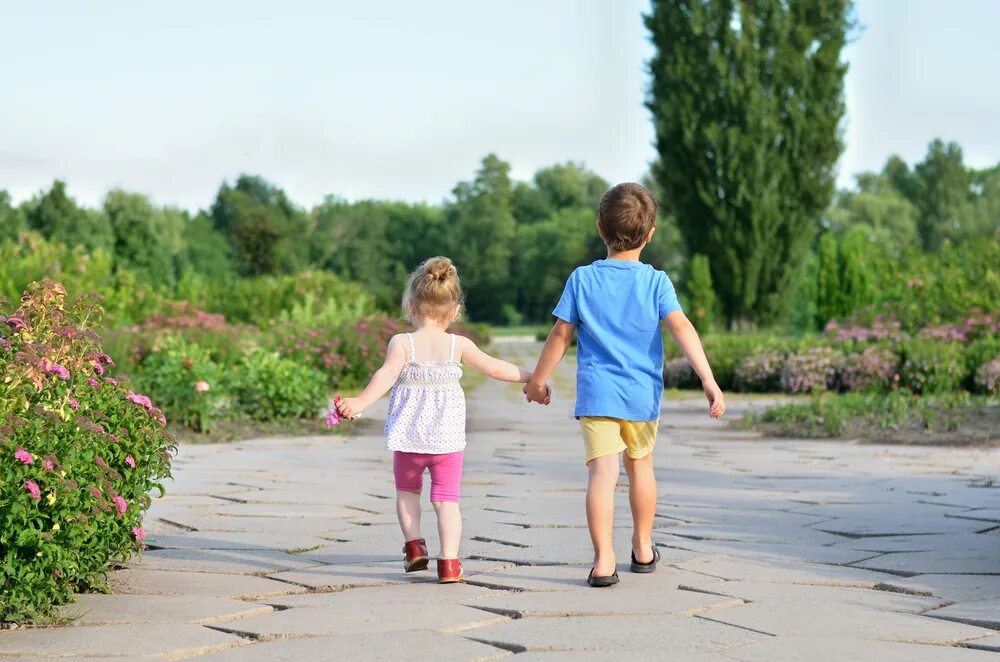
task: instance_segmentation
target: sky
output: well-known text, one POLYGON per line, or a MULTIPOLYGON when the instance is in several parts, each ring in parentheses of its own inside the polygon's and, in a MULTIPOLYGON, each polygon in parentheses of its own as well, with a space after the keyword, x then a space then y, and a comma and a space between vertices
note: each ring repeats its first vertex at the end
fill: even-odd
MULTIPOLYGON (((156 202, 195 210, 209 206, 220 184, 243 172, 259 174, 283 187, 295 202, 309 208, 329 194, 348 199, 381 198, 440 203, 458 181, 470 179, 484 155, 493 152, 511 164, 515 179, 529 179, 538 168, 570 160, 581 162, 611 182, 640 179, 654 156, 652 123, 643 103, 648 80, 644 65, 652 53, 641 18, 649 0, 470 0, 286 1, 253 0, 173 1, 52 0, 41 4, 0 0, 0 186, 20 202, 62 178, 80 203, 96 206, 113 186, 148 194, 156 202)), ((858 0, 856 13, 861 27, 847 50, 845 142, 838 183, 847 187, 858 171, 879 169, 891 152, 918 162, 935 136, 960 143, 971 166, 983 167, 1000 162, 1000 2, 993 0, 858 0)))

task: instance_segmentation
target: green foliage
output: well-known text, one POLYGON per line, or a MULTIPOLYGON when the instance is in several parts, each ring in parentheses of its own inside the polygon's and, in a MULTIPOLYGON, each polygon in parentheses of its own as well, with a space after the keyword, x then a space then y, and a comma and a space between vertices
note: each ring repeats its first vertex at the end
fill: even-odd
POLYGON ((326 379, 323 373, 299 362, 282 358, 276 353, 259 350, 248 354, 234 367, 230 376, 231 389, 243 413, 252 419, 262 421, 318 416, 326 397, 326 379))
POLYGON ((820 322, 838 318, 844 312, 843 297, 843 288, 841 282, 841 267, 838 242, 834 233, 824 233, 820 238, 818 247, 817 300, 817 310, 820 322))
POLYGON ((508 285, 516 226, 512 210, 512 185, 509 175, 510 165, 491 154, 484 158, 475 178, 469 182, 460 182, 453 190, 455 200, 446 206, 445 215, 449 231, 447 237, 448 254, 460 269, 466 292, 466 307, 472 318, 488 322, 506 322, 504 310, 515 303, 516 291, 508 285))
POLYGON ((195 274, 213 281, 231 281, 236 275, 236 267, 233 256, 233 247, 224 234, 214 229, 211 218, 200 212, 192 219, 183 224, 182 243, 183 247, 177 257, 178 270, 182 280, 189 274, 195 274))
POLYGON ((916 393, 939 393, 957 391, 969 375, 962 347, 956 343, 943 343, 938 341, 916 339, 907 343, 903 349, 903 361, 900 373, 902 385, 916 393))
POLYGON ((308 216, 289 201, 283 190, 258 177, 241 175, 232 188, 226 182, 221 186, 211 210, 214 227, 228 237, 234 246, 240 272, 245 275, 254 276, 282 273, 293 273, 309 266, 309 245, 304 239, 310 234, 311 226, 308 216))
POLYGON ((873 275, 869 266, 869 258, 872 252, 869 248, 869 240, 866 232, 861 228, 852 228, 841 238, 839 250, 841 299, 841 314, 845 315, 870 305, 874 299, 873 275))
POLYGON ((513 245, 512 271, 523 285, 517 291, 517 308, 527 319, 540 320, 548 318, 563 289, 567 278, 574 268, 586 262, 590 251, 590 243, 595 234, 593 210, 581 209, 562 209, 543 221, 518 226, 513 245))
POLYGON ((0 190, 0 243, 9 240, 16 240, 27 228, 27 223, 21 209, 11 205, 11 200, 9 195, 5 190, 0 190))
POLYGON ((114 229, 115 239, 114 253, 118 265, 136 275, 141 281, 172 289, 176 281, 174 258, 181 250, 183 229, 186 221, 183 215, 174 211, 155 209, 146 196, 127 193, 118 189, 110 191, 105 199, 104 210, 114 229))
POLYGON ((357 284, 346 282, 331 273, 323 271, 305 271, 295 275, 267 276, 239 279, 235 281, 213 281, 195 276, 186 277, 178 290, 178 296, 200 309, 222 314, 231 322, 246 323, 265 328, 289 315, 326 315, 328 320, 331 316, 352 312, 362 314, 371 310, 371 299, 357 284))
POLYGON ((66 192, 65 182, 56 179, 49 191, 35 197, 25 205, 26 218, 30 227, 43 235, 46 239, 72 246, 81 245, 89 249, 111 249, 116 239, 108 218, 99 212, 80 208, 66 192))
POLYGON ((0 335, 0 365, 4 377, 0 384, 0 561, 4 581, 0 585, 0 621, 34 620, 50 615, 54 606, 68 601, 73 591, 102 586, 107 572, 142 548, 142 518, 150 503, 149 493, 168 477, 173 446, 164 431, 164 414, 143 396, 130 392, 125 384, 101 377, 112 362, 102 352, 96 332, 102 314, 91 298, 67 302, 65 288, 48 280, 29 286, 20 308, 5 318, 0 335))
POLYGON ((786 404, 768 408, 762 415, 744 414, 744 424, 752 426, 766 424, 773 432, 796 437, 836 437, 848 434, 870 437, 905 427, 928 431, 955 431, 963 418, 978 416, 983 408, 988 406, 988 401, 980 398, 971 398, 968 393, 962 392, 920 397, 904 389, 881 394, 850 393, 841 395, 824 394, 813 397, 809 402, 786 404))
POLYGON ((653 172, 662 188, 665 205, 674 213, 690 253, 702 252, 710 258, 713 280, 727 320, 732 327, 776 320, 785 312, 794 281, 809 250, 819 214, 828 206, 833 190, 835 164, 842 148, 838 126, 844 113, 843 80, 847 65, 840 59, 850 23, 850 3, 845 0, 811 0, 800 2, 777 0, 735 4, 727 1, 657 0, 645 20, 657 51, 650 64, 652 83, 647 104, 655 121, 659 161, 653 172))
POLYGON ((690 273, 686 286, 687 299, 689 316, 693 324, 699 333, 706 333, 712 328, 716 303, 716 298, 712 283, 708 257, 696 253, 691 259, 690 268, 690 273))
POLYGON ((136 381, 169 415, 172 422, 189 427, 197 431, 209 431, 224 402, 225 386, 223 382, 224 369, 214 361, 209 351, 194 343, 186 342, 178 336, 169 335, 157 339, 153 347, 142 359, 135 372, 136 381))
POLYGON ((955 142, 945 144, 937 138, 930 145, 924 161, 916 165, 915 170, 917 181, 917 198, 920 209, 918 227, 923 247, 928 251, 937 250, 950 228, 960 227, 962 213, 969 199, 970 175, 962 162, 962 150, 955 142))
POLYGON ((930 254, 912 251, 901 261, 872 254, 869 259, 874 275, 875 300, 872 308, 857 315, 863 321, 877 314, 894 316, 901 321, 905 329, 912 330, 936 324, 964 319, 973 310, 997 311, 1000 297, 1000 238, 980 237, 958 245, 944 244, 938 253, 930 254))

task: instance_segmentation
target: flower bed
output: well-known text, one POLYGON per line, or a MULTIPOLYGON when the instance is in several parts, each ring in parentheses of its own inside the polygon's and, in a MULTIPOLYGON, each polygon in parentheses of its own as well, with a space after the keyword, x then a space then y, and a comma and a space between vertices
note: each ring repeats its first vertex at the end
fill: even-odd
POLYGON ((114 361, 103 352, 95 327, 102 311, 93 299, 85 298, 68 303, 64 287, 49 280, 29 286, 18 310, 0 318, 0 360, 4 377, 0 385, 0 543, 4 578, 0 587, 0 621, 36 620, 50 614, 53 606, 68 601, 74 591, 101 587, 111 564, 125 561, 143 546, 142 518, 150 503, 149 493, 168 477, 173 446, 165 430, 166 416, 145 396, 130 390, 126 381, 108 375, 114 361))

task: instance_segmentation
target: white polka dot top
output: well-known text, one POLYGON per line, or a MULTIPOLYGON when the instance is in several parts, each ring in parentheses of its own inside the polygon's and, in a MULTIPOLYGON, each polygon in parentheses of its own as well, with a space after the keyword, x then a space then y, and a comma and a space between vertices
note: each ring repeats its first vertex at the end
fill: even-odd
POLYGON ((452 333, 448 361, 416 361, 413 335, 407 334, 410 349, 409 360, 401 371, 389 399, 387 421, 385 426, 386 448, 395 451, 431 454, 443 454, 465 450, 466 442, 465 433, 466 403, 460 380, 463 374, 461 364, 455 360, 455 337, 452 333))

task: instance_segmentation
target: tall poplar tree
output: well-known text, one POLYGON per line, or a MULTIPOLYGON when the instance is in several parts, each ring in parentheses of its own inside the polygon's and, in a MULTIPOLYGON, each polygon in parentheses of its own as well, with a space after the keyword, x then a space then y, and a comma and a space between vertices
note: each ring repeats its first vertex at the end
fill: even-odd
POLYGON ((816 231, 820 214, 828 205, 834 190, 835 164, 842 150, 840 123, 844 113, 843 77, 848 66, 840 58, 851 24, 850 0, 654 0, 651 13, 645 18, 656 52, 649 65, 652 79, 647 104, 653 116, 659 160, 653 172, 663 192, 664 206, 674 214, 690 254, 704 253, 709 259, 715 289, 730 327, 750 326, 775 320, 783 314, 816 231))

